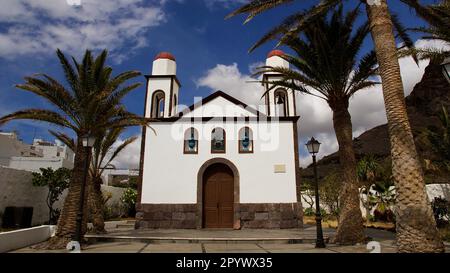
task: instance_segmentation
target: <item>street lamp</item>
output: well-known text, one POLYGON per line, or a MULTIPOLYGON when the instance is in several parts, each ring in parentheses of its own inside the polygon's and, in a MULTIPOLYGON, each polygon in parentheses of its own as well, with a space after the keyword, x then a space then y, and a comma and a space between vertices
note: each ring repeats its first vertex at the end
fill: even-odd
POLYGON ((323 238, 322 223, 321 224, 322 220, 320 209, 319 196, 318 179, 317 174, 316 154, 319 152, 320 144, 322 144, 312 137, 306 144, 308 151, 312 156, 313 160, 314 175, 315 183, 315 194, 316 216, 316 234, 317 232, 316 239, 316 248, 325 248, 325 243, 323 238))
POLYGON ((76 220, 76 232, 74 240, 81 244, 82 231, 83 209, 84 202, 85 196, 85 191, 87 180, 88 173, 89 169, 89 165, 90 153, 95 141, 95 137, 88 134, 82 135, 82 143, 84 151, 85 156, 84 163, 85 163, 84 168, 83 180, 81 186, 80 193, 80 197, 79 208, 76 220))
POLYGON ((446 78, 449 82, 450 84, 450 57, 447 57, 441 65, 442 65, 443 71, 444 74, 446 78))

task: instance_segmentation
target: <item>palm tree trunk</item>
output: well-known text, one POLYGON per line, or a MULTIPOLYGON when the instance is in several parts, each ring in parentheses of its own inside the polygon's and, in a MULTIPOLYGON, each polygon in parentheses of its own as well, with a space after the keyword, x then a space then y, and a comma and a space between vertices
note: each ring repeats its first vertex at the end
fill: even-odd
MULTIPOLYGON (((81 142, 81 138, 78 138, 78 143, 77 147, 81 147, 81 149, 76 149, 75 153, 74 166, 67 196, 66 196, 61 214, 58 221, 56 235, 50 239, 49 243, 46 247, 50 249, 59 249, 66 248, 67 243, 71 241, 76 232, 76 221, 79 209, 80 194, 84 176, 85 158, 85 153, 81 142)), ((86 204, 87 190, 85 192, 85 201, 83 213, 82 234, 86 233, 87 227, 87 208, 86 204)))
POLYGON ((94 227, 94 232, 98 234, 99 233, 106 233, 104 220, 103 213, 103 201, 101 189, 101 184, 102 182, 101 177, 95 177, 90 180, 89 187, 89 195, 88 202, 89 212, 92 223, 94 227))
POLYGON ((335 243, 346 245, 360 243, 365 241, 364 227, 362 215, 360 207, 359 190, 356 169, 356 161, 353 146, 351 117, 348 111, 348 99, 342 102, 339 102, 335 105, 331 105, 333 110, 333 124, 339 146, 339 156, 342 173, 343 182, 340 194, 340 206, 339 223, 336 235, 334 239, 335 243))
POLYGON ((382 83, 387 118, 391 149, 393 176, 397 194, 395 211, 396 217, 397 243, 399 252, 443 252, 444 248, 438 232, 426 191, 421 164, 416 150, 414 141, 406 110, 404 95, 394 35, 392 23, 386 0, 380 0, 380 4, 366 5, 372 36, 375 46, 382 83))

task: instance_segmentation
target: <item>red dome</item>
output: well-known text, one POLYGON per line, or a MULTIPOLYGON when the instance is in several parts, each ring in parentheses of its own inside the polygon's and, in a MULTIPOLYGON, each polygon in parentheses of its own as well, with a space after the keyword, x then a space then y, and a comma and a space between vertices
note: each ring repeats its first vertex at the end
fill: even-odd
POLYGON ((169 59, 175 61, 176 61, 174 56, 171 53, 167 52, 160 52, 155 58, 155 60, 162 59, 169 59))
POLYGON ((268 54, 267 58, 269 58, 275 56, 282 56, 286 54, 281 50, 273 50, 268 54))

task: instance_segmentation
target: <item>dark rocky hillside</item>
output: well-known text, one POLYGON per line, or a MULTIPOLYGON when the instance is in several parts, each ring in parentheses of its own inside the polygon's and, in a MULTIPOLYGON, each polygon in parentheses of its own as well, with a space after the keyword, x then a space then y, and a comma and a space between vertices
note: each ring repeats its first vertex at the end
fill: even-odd
MULTIPOLYGON (((427 183, 445 183, 450 181, 450 175, 447 170, 437 167, 433 163, 441 160, 440 156, 432 150, 429 143, 424 136, 424 130, 432 126, 439 126, 439 120, 437 116, 441 110, 442 104, 450 113, 450 85, 445 78, 439 64, 430 64, 426 69, 423 78, 414 88, 410 95, 406 97, 407 111, 414 135, 418 152, 423 160, 427 183)), ((371 154, 383 160, 390 160, 390 148, 387 125, 385 124, 373 128, 365 132, 358 137, 354 139, 354 146, 357 160, 367 155, 371 154)), ((337 152, 324 157, 318 163, 319 177, 325 176, 334 170, 338 170, 339 158, 337 152)), ((302 177, 307 179, 313 177, 312 169, 310 165, 307 169, 301 169, 302 177)))

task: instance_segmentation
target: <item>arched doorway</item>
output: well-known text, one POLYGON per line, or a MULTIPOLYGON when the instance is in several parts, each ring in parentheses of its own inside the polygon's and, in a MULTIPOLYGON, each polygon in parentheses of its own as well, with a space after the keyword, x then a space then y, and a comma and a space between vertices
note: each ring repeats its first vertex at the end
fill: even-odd
POLYGON ((198 174, 197 201, 197 228, 229 228, 240 229, 239 191, 239 173, 235 165, 230 161, 224 158, 214 158, 205 162, 200 168, 198 174))
POLYGON ((233 208, 234 198, 234 179, 232 170, 227 165, 220 163, 216 163, 207 168, 203 175, 203 228, 233 228, 233 216, 234 212, 233 208))

